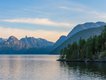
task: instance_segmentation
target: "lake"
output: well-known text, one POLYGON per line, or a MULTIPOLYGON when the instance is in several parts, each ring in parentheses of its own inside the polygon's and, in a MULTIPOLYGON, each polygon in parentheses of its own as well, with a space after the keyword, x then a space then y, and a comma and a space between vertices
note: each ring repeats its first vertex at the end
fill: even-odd
POLYGON ((9 55, 11 56, 5 55, 1 55, 0 58, 0 80, 106 80, 106 63, 77 63, 79 62, 73 63, 65 63, 56 61, 57 58, 58 60, 58 56, 56 55, 26 55, 28 56, 22 55, 9 55))

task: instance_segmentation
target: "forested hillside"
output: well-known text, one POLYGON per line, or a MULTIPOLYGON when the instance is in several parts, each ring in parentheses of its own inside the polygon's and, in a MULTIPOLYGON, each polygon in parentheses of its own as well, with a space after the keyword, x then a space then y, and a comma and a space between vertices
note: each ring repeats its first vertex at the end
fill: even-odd
POLYGON ((105 26, 101 34, 100 35, 91 37, 85 40, 86 39, 81 39, 80 37, 80 40, 69 45, 63 49, 61 51, 60 60, 71 61, 106 61, 106 26, 105 26))

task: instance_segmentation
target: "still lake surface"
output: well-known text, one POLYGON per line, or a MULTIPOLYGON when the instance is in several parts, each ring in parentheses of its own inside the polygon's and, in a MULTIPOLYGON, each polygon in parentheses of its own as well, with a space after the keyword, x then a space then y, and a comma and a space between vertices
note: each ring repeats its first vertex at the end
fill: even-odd
POLYGON ((88 64, 82 63, 64 63, 56 61, 57 58, 58 60, 58 56, 54 55, 29 55, 31 56, 27 55, 28 56, 22 55, 13 55, 15 56, 7 55, 1 55, 0 58, 0 80, 106 80, 106 63, 86 63, 88 64))

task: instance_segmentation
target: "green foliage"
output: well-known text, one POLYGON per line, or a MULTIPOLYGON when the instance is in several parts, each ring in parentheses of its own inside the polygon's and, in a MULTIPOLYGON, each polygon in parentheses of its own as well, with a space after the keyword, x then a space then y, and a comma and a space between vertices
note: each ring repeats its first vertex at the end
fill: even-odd
POLYGON ((101 59, 102 58, 106 58, 106 51, 103 52, 102 51, 98 57, 101 59))
POLYGON ((86 60, 84 59, 92 60, 99 59, 101 55, 101 59, 104 55, 106 58, 106 26, 105 26, 103 31, 102 31, 101 35, 97 36, 94 36, 87 39, 88 40, 81 39, 77 42, 73 42, 75 43, 69 45, 65 48, 61 50, 61 54, 60 57, 61 59, 72 60, 86 60))

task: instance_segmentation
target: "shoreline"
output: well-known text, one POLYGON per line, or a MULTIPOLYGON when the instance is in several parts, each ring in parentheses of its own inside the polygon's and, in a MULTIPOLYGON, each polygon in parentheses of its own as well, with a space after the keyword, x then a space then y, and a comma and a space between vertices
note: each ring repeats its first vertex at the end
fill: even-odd
POLYGON ((83 63, 92 62, 98 62, 103 63, 101 62, 106 62, 106 60, 74 60, 70 61, 70 60, 59 59, 56 61, 63 62, 85 62, 83 63))

